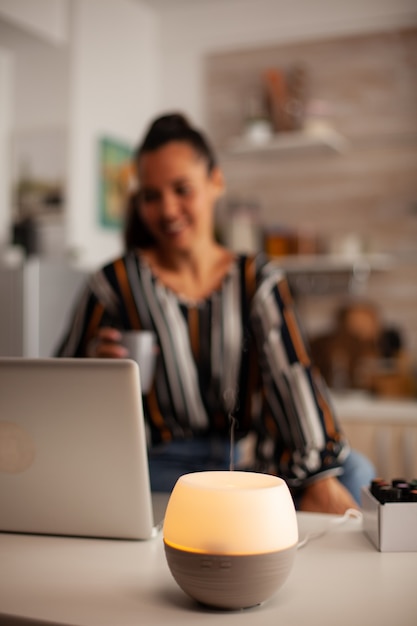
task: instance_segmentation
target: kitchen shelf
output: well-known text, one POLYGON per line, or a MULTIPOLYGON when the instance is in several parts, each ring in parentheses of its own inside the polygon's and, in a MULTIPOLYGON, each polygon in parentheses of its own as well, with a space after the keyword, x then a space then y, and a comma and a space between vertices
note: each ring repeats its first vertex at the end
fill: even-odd
POLYGON ((320 149, 324 148, 340 154, 346 151, 349 145, 348 140, 341 134, 329 126, 324 126, 301 131, 289 131, 278 133, 271 138, 261 142, 256 142, 244 137, 237 137, 231 140, 227 148, 226 153, 233 155, 247 155, 259 153, 271 153, 309 149, 320 149))
POLYGON ((300 255, 275 257, 276 263, 286 272, 291 289, 295 295, 327 295, 333 293, 357 292, 366 287, 369 278, 372 273, 390 270, 393 266, 393 260, 391 256, 384 254, 338 255, 326 255, 300 255))
POLYGON ((390 269, 393 265, 393 260, 391 255, 380 253, 371 253, 367 254, 328 254, 306 255, 297 255, 279 256, 273 257, 275 261, 289 273, 323 273, 347 271, 384 271, 390 269))

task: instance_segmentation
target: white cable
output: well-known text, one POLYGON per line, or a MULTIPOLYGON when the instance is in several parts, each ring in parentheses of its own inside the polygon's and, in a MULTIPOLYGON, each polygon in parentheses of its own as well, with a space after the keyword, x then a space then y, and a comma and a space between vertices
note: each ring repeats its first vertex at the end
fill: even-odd
POLYGON ((345 523, 352 518, 358 519, 362 519, 362 513, 356 509, 350 508, 345 511, 343 516, 337 518, 332 520, 326 529, 322 531, 314 533, 308 533, 303 539, 299 541, 297 545, 297 549, 304 547, 309 541, 317 539, 327 534, 333 530, 337 527, 345 523))

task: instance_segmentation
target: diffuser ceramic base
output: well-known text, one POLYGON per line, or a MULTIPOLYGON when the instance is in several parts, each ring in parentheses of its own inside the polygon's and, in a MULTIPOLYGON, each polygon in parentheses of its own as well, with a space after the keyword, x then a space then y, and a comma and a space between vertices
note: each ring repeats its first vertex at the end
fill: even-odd
POLYGON ((212 607, 229 610, 247 608, 261 603, 273 596, 286 580, 292 567, 296 551, 296 546, 270 553, 239 556, 195 553, 173 548, 164 541, 167 562, 173 576, 177 583, 186 594, 199 602, 212 607))

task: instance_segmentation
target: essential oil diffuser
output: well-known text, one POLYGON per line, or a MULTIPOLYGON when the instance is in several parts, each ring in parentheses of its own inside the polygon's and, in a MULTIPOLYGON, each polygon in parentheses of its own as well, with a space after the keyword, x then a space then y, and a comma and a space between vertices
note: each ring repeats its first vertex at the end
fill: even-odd
POLYGON ((203 604, 222 609, 239 609, 256 605, 270 598, 285 581, 293 565, 298 539, 298 529, 294 504, 285 481, 275 476, 259 473, 236 471, 210 471, 186 474, 179 478, 168 501, 163 530, 165 550, 168 565, 175 580, 185 593, 203 604))

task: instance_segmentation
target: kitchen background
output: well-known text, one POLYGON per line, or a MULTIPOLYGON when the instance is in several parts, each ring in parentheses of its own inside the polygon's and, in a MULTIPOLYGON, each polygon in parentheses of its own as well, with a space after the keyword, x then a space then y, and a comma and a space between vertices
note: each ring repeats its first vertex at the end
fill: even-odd
MULTIPOLYGON (((341 305, 361 303, 361 327, 358 332, 364 332, 364 350, 369 352, 369 340, 377 334, 379 324, 399 332, 404 346, 410 353, 416 353, 417 343, 417 28, 405 28, 392 31, 333 38, 210 55, 206 63, 206 97, 209 129, 221 151, 231 202, 222 209, 230 215, 226 227, 237 229, 238 246, 244 245, 244 225, 261 229, 261 244, 276 254, 301 254, 297 265, 289 264, 290 269, 297 268, 297 280, 292 280, 310 335, 326 333, 341 305), (333 266, 334 255, 347 261, 344 283, 340 264, 333 266)), ((400 394, 407 391, 405 378, 389 376, 384 363, 379 368, 378 391, 392 394, 396 385, 400 394)), ((350 387, 361 382, 348 374, 350 387)), ((248 237, 247 246, 257 244, 248 237)))
POLYGON ((381 470, 397 469, 400 455, 411 473, 417 450, 417 403, 405 400, 415 395, 417 351, 417 14, 414 0, 297 1, 261 0, 0 0, 0 241, 4 271, 0 276, 0 353, 33 356, 50 354, 60 333, 72 301, 87 272, 122 251, 120 231, 102 219, 99 191, 102 174, 98 148, 106 138, 123 150, 133 147, 154 114, 174 109, 184 111, 213 137, 227 181, 227 195, 218 212, 218 235, 236 247, 267 247, 287 267, 299 310, 317 357, 332 355, 320 364, 336 391, 354 387, 385 398, 382 406, 374 396, 350 396, 337 406, 354 430, 360 418, 360 440, 379 444, 372 454, 381 470), (18 249, 10 246, 12 238, 40 251, 23 262, 18 249), (388 432, 373 420, 386 419, 390 422, 388 432), (351 354, 352 335, 361 352, 351 354))

